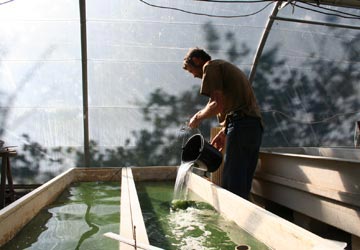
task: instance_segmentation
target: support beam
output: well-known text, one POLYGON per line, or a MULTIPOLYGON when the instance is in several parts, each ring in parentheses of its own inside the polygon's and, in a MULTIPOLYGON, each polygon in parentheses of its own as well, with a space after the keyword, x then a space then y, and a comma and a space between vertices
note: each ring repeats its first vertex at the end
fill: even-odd
POLYGON ((252 67, 250 73, 249 79, 250 83, 253 83, 257 67, 265 45, 269 34, 271 29, 274 22, 274 19, 272 18, 276 17, 280 6, 281 6, 282 2, 283 1, 278 1, 273 8, 271 16, 269 18, 264 31, 255 55, 254 62, 253 60, 252 67))
POLYGON ((320 5, 329 5, 341 7, 352 8, 360 8, 360 1, 358 0, 301 0, 301 2, 306 2, 315 4, 320 5))
POLYGON ((87 44, 86 21, 86 0, 79 0, 80 16, 81 39, 81 47, 82 69, 82 82, 83 104, 83 118, 84 140, 84 167, 90 167, 90 163, 89 142, 89 137, 88 102, 88 80, 87 73, 88 75, 87 68, 87 44))
POLYGON ((277 20, 277 21, 292 22, 307 24, 323 26, 330 27, 340 28, 351 29, 360 30, 360 26, 348 25, 332 23, 318 22, 320 21, 303 20, 290 18, 280 17, 275 17, 271 16, 270 19, 277 20))

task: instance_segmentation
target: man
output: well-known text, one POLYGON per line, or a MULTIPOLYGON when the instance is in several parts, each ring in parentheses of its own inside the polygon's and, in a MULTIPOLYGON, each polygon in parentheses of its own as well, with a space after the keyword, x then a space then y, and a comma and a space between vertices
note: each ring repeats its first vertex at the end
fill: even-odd
POLYGON ((189 50, 184 59, 183 68, 197 78, 201 78, 202 82, 200 90, 200 94, 204 95, 209 97, 209 102, 190 119, 188 126, 192 128, 198 127, 202 120, 215 116, 217 116, 219 123, 223 127, 210 143, 222 152, 226 142, 226 150, 222 182, 222 186, 226 189, 248 200, 255 168, 257 164, 263 129, 261 116, 252 87, 245 74, 238 68, 234 65, 224 60, 211 60, 211 56, 203 50, 198 48, 194 48, 189 50))

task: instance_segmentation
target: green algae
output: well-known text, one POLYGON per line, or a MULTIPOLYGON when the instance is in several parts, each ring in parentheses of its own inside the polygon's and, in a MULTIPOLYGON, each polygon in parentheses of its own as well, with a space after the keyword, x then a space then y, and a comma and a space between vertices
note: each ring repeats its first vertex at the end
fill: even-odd
POLYGON ((257 240, 245 231, 237 226, 234 222, 227 220, 217 213, 215 209, 207 203, 192 200, 190 201, 177 200, 173 201, 174 182, 140 182, 136 184, 139 198, 149 238, 150 244, 168 250, 202 249, 217 250, 233 250, 237 245, 244 244, 250 245, 253 250, 266 250, 270 248, 257 240))
POLYGON ((182 209, 187 209, 187 208, 196 206, 196 202, 191 200, 172 200, 171 205, 171 209, 175 210, 182 209))
POLYGON ((5 250, 24 249, 46 249, 63 250, 76 249, 96 250, 101 249, 114 250, 118 250, 118 242, 103 236, 104 233, 111 231, 117 233, 119 232, 120 211, 120 182, 82 182, 80 183, 75 183, 61 194, 55 202, 41 210, 39 214, 32 220, 16 235, 14 239, 1 248, 5 250))

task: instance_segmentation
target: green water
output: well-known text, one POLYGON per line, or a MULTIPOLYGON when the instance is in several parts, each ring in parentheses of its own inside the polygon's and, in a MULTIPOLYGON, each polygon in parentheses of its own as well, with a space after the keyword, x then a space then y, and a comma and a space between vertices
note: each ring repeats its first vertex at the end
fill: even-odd
MULTIPOLYGON (((250 245, 252 250, 266 250, 270 248, 257 240, 245 231, 240 228, 233 222, 225 219, 216 212, 209 204, 201 202, 190 202, 186 209, 181 209, 171 210, 174 187, 174 182, 140 182, 136 184, 139 198, 145 222, 149 237, 150 244, 168 250, 188 250, 197 249, 220 250, 234 250, 235 246, 242 244, 250 245)), ((240 207, 238 212, 241 213, 240 207)))
POLYGON ((16 237, 0 249, 7 250, 23 249, 44 250, 68 250, 72 249, 95 250, 104 249, 108 250, 119 249, 118 242, 103 236, 104 232, 110 232, 119 233, 120 209, 120 182, 82 182, 74 184, 62 193, 60 197, 49 206, 42 209, 38 215, 18 233, 16 237))

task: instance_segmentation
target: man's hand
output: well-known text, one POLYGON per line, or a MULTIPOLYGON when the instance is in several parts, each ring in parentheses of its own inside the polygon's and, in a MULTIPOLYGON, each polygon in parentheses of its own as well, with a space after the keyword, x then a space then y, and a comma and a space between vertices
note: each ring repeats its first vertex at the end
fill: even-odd
POLYGON ((195 114, 190 120, 188 124, 189 127, 193 129, 193 128, 197 128, 201 122, 201 121, 209 118, 215 116, 221 112, 222 112, 223 108, 223 95, 221 91, 213 91, 209 100, 205 107, 204 107, 195 114))
POLYGON ((201 121, 199 118, 199 115, 196 113, 190 120, 188 124, 189 127, 193 129, 198 127, 201 121))
POLYGON ((225 128, 224 128, 220 130, 216 136, 212 139, 211 143, 214 147, 220 151, 222 151, 224 149, 226 136, 225 133, 225 128))

